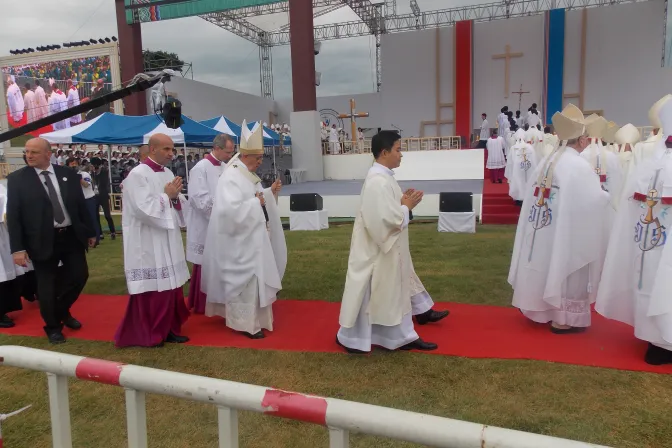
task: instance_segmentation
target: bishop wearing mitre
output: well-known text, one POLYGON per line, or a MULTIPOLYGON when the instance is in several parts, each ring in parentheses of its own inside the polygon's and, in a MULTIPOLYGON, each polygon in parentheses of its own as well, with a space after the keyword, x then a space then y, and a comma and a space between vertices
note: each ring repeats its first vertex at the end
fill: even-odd
MULTIPOLYGON (((627 183, 627 175, 630 171, 630 165, 632 160, 633 150, 635 146, 641 139, 641 135, 638 128, 629 123, 618 129, 614 136, 615 142, 613 146, 615 152, 618 156, 624 176, 624 187, 627 183)), ((625 188, 622 192, 625 193, 625 188)))
POLYGON ((339 321, 341 327, 337 335, 337 343, 353 354, 363 354, 371 351, 371 346, 376 345, 391 350, 433 350, 437 348, 436 344, 423 341, 415 331, 412 317, 421 325, 442 320, 449 312, 432 310, 434 303, 414 271, 409 248, 409 213, 422 199, 423 193, 412 189, 403 194, 395 179, 393 169, 399 167, 402 157, 399 134, 393 131, 382 131, 372 138, 372 153, 376 161, 368 172, 362 189, 360 207, 355 220, 339 321))
POLYGON ((224 169, 227 162, 234 156, 235 144, 231 136, 224 134, 220 134, 213 140, 213 150, 195 165, 189 172, 188 194, 190 207, 190 212, 187 218, 187 242, 186 259, 193 264, 188 300, 188 306, 196 314, 205 314, 206 297, 201 288, 201 267, 207 232, 211 214, 215 199, 215 194, 219 178, 224 169))
POLYGON ((527 185, 531 179, 537 165, 537 157, 533 146, 526 141, 526 134, 524 130, 518 129, 514 135, 516 142, 511 148, 507 161, 507 165, 505 175, 509 183, 509 196, 515 201, 517 205, 521 205, 527 191, 527 185))
POLYGON ((602 139, 608 152, 617 153, 617 147, 615 141, 615 133, 619 130, 619 126, 613 121, 609 121, 603 135, 602 139))
POLYGON ((625 323, 633 327, 635 337, 649 343, 644 358, 647 363, 657 365, 672 363, 672 301, 669 296, 672 291, 672 247, 667 233, 672 226, 672 214, 668 212, 672 201, 672 96, 659 106, 657 120, 662 129, 654 153, 635 168, 625 189, 610 241, 595 309, 605 317, 625 323))
POLYGON ((228 327, 253 339, 265 338, 264 329, 273 331, 273 318, 272 305, 282 287, 281 282, 284 275, 287 259, 287 250, 276 198, 281 188, 280 180, 276 180, 270 188, 262 189, 260 178, 255 173, 262 163, 264 157, 262 126, 258 126, 253 133, 248 128, 247 123, 243 121, 239 147, 239 158, 231 161, 218 180, 203 253, 201 287, 206 296, 205 316, 220 316, 225 318, 228 327))
POLYGON ((170 137, 164 134, 155 134, 149 140, 149 156, 129 172, 122 185, 123 201, 122 219, 125 275, 130 296, 125 315, 116 332, 114 339, 117 347, 137 346, 150 347, 162 346, 164 342, 183 343, 190 340, 185 336, 180 335, 182 326, 190 315, 185 303, 182 286, 189 280, 189 276, 180 228, 185 226, 184 216, 188 210, 188 202, 181 193, 183 180, 165 167, 172 161, 174 145, 170 137))
POLYGON ((648 113, 649 121, 653 127, 652 131, 646 140, 637 143, 632 150, 632 157, 628 172, 625 177, 627 182, 630 176, 636 167, 655 154, 658 142, 662 139, 662 134, 661 130, 662 126, 659 119, 659 112, 662 105, 672 98, 672 94, 668 94, 663 97, 653 104, 648 113))
POLYGON ((514 289, 513 304, 530 320, 540 323, 551 323, 550 330, 558 334, 578 332, 591 325, 591 304, 596 294, 606 247, 601 238, 604 232, 605 211, 609 206, 609 195, 601 187, 599 178, 580 155, 590 144, 582 112, 571 103, 564 110, 553 115, 552 121, 561 145, 537 167, 527 188, 517 229, 508 281, 514 289))

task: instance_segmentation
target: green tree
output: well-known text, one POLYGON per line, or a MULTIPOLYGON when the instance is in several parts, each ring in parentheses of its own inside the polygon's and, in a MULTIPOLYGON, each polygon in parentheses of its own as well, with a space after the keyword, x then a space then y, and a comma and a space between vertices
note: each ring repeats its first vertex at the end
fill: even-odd
POLYGON ((176 53, 170 53, 160 50, 156 51, 148 50, 143 50, 144 70, 147 71, 151 71, 165 69, 170 69, 181 72, 185 63, 179 57, 176 53))

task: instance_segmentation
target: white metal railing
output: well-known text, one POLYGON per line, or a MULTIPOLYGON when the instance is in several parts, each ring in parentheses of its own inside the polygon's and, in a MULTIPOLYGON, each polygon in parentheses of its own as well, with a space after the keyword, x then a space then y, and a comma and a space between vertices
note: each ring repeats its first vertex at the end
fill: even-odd
POLYGON ((246 384, 96 359, 17 346, 1 346, 0 351, 0 364, 47 373, 53 444, 53 448, 72 448, 72 441, 68 389, 68 377, 125 388, 128 442, 129 448, 147 448, 147 433, 145 395, 151 393, 215 405, 218 410, 219 448, 239 448, 238 410, 252 411, 328 427, 330 448, 349 448, 349 432, 362 433, 436 447, 451 448, 495 447, 500 448, 598 448, 598 445, 411 412, 330 398, 324 398, 246 384))
MULTIPOLYGON (((401 138, 401 151, 407 151, 444 150, 461 149, 461 140, 459 136, 442 136, 444 137, 401 138)), ((364 139, 356 142, 349 141, 337 142, 322 142, 323 155, 356 154, 371 153, 371 139, 364 139)))

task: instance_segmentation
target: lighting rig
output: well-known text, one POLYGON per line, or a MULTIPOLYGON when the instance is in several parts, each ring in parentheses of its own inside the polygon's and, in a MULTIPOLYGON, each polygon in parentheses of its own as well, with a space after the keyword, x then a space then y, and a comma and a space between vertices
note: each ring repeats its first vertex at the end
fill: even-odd
POLYGON ((33 48, 21 49, 9 50, 10 54, 15 55, 26 54, 30 53, 39 52, 49 51, 61 49, 62 47, 66 48, 95 45, 109 43, 113 42, 117 42, 117 38, 114 36, 97 39, 93 39, 79 41, 69 42, 65 42, 61 45, 51 45, 41 46, 33 48))

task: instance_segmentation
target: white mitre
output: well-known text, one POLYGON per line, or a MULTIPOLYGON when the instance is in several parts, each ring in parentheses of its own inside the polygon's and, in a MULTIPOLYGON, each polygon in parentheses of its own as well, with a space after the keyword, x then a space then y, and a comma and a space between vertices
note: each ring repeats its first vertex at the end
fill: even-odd
POLYGON ((553 126, 557 136, 562 141, 570 140, 578 138, 584 135, 586 131, 586 128, 584 116, 581 110, 570 102, 561 112, 557 112, 553 115, 552 120, 553 126))
POLYGON ((584 121, 586 128, 586 132, 591 139, 602 140, 608 127, 608 123, 605 118, 595 114, 593 114, 588 117, 584 121))
POLYGON ((513 136, 516 141, 516 142, 525 141, 526 139, 526 132, 521 128, 519 128, 514 134, 513 136))
POLYGON ((618 125, 614 122, 613 121, 609 121, 603 135, 603 140, 608 144, 613 144, 615 141, 615 135, 616 133, 619 129, 618 125))
POLYGON ((672 99, 672 95, 668 94, 663 97, 654 104, 649 111, 648 115, 650 123, 655 129, 659 129, 663 128, 662 124, 660 120, 659 115, 660 110, 666 102, 672 99))
POLYGON ((257 126, 254 132, 250 131, 245 120, 244 120, 241 127, 241 135, 239 147, 239 151, 241 155, 257 155, 264 154, 263 143, 263 129, 261 125, 257 126))
POLYGON ((615 140, 618 145, 622 145, 629 144, 633 146, 640 141, 641 138, 640 131, 633 125, 629 123, 619 129, 615 134, 615 140))

